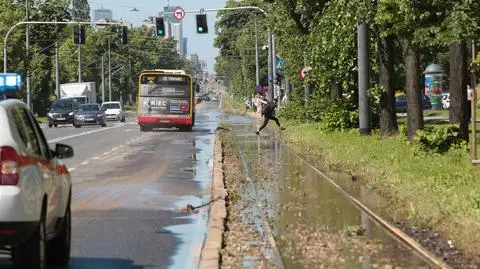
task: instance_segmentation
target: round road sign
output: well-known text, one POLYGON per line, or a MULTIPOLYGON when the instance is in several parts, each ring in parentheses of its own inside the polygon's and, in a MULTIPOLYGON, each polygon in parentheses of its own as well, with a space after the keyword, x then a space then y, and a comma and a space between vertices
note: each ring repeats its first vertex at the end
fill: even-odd
POLYGON ((312 67, 308 66, 303 68, 300 70, 300 77, 303 81, 305 78, 307 73, 312 70, 312 67))
POLYGON ((178 7, 174 10, 173 15, 177 20, 182 20, 184 18, 185 14, 185 12, 183 8, 179 7, 178 7))

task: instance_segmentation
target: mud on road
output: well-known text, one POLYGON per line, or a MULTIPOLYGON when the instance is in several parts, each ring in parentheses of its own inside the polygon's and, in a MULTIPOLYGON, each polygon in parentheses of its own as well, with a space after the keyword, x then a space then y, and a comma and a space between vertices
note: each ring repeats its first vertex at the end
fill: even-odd
POLYGON ((255 136, 248 125, 233 124, 220 131, 223 149, 223 163, 225 187, 228 191, 227 202, 227 215, 221 253, 221 268, 434 268, 416 253, 389 235, 366 215, 360 211, 298 160, 277 141, 269 136, 255 136), (261 218, 266 219, 266 223, 262 223, 261 218))

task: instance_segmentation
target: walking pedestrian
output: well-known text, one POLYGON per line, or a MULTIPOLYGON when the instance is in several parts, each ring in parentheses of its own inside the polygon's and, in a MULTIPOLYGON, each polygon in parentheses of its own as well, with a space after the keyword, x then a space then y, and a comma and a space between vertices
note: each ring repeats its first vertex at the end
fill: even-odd
POLYGON ((262 111, 263 111, 264 121, 262 125, 256 132, 257 135, 259 135, 260 131, 266 127, 266 126, 270 120, 274 120, 278 126, 281 130, 285 130, 285 128, 281 126, 280 122, 279 122, 278 118, 275 117, 275 108, 276 110, 278 104, 278 100, 276 98, 272 101, 274 102, 267 102, 262 111))

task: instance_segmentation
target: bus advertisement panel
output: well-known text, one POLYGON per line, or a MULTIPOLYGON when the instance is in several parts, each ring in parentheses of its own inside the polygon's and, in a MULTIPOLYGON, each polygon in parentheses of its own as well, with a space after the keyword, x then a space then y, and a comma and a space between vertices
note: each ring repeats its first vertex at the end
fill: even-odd
POLYGON ((194 96, 191 76, 184 74, 175 74, 164 72, 157 72, 149 71, 140 74, 139 83, 138 116, 138 123, 142 131, 150 130, 154 128, 169 127, 176 127, 182 130, 191 130, 194 123, 194 111, 193 100, 194 96))

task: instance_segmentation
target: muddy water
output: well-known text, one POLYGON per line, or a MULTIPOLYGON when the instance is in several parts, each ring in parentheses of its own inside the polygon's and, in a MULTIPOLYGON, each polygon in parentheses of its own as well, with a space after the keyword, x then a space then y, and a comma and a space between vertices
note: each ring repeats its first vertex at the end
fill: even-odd
MULTIPOLYGON (((362 212, 312 169, 295 156, 290 149, 275 139, 274 135, 266 133, 259 136, 254 135, 254 126, 238 118, 229 118, 229 126, 234 134, 237 149, 245 158, 250 175, 254 180, 263 207, 276 240, 285 268, 430 268, 427 264, 411 250, 394 239, 369 218, 367 214, 362 212)), ((381 200, 359 187, 349 183, 351 178, 338 172, 324 171, 344 186, 348 191, 375 209, 381 209, 381 200)))

